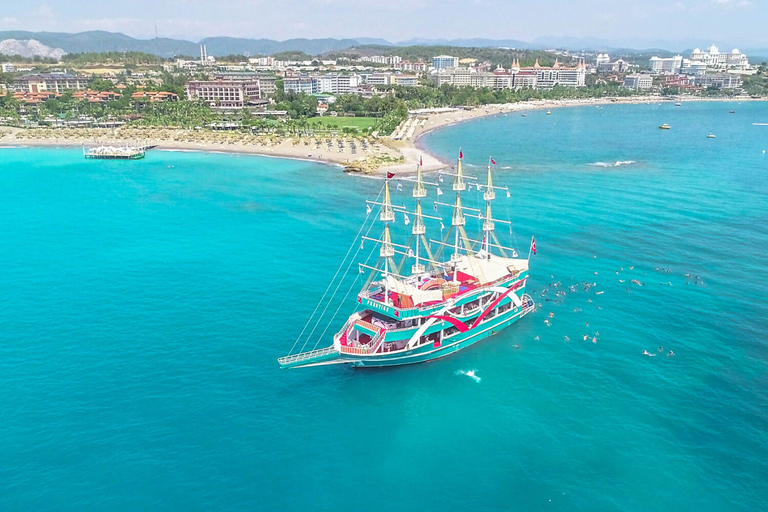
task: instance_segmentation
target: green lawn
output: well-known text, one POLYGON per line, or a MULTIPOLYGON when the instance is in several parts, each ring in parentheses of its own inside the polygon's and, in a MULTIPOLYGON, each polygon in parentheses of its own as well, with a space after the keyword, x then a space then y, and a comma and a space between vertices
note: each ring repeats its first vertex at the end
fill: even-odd
POLYGON ((308 121, 311 127, 321 122, 327 126, 332 126, 333 128, 340 129, 347 127, 356 128, 361 131, 368 130, 369 127, 374 127, 379 120, 379 118, 369 117, 337 117, 326 116, 322 117, 317 117, 309 118, 308 121))

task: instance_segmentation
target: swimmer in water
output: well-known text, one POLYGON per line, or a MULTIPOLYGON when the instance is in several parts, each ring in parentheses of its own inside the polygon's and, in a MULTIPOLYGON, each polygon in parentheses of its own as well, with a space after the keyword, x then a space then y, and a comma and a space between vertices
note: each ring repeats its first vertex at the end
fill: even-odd
POLYGON ((668 357, 670 357, 674 356, 674 353, 671 349, 668 354, 667 353, 668 357))
POLYGON ((518 344, 514 344, 513 346, 515 349, 519 349, 519 345, 518 344))
POLYGON ((653 354, 646 351, 648 350, 643 350, 643 355, 647 355, 648 356, 653 357, 657 354, 653 354))
POLYGON ((584 335, 583 338, 584 341, 587 341, 588 335, 584 335))
POLYGON ((659 353, 663 352, 663 348, 661 345, 658 350, 659 353))
POLYGON ((593 337, 592 341, 593 343, 597 343, 597 341, 596 337, 593 337))
POLYGON ((565 342, 566 341, 570 341, 570 339, 566 334, 564 337, 565 342))

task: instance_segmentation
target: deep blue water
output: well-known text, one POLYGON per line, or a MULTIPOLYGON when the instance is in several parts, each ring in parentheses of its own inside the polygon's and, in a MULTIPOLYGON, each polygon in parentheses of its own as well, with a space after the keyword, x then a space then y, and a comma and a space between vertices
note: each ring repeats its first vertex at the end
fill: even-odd
MULTIPOLYGON (((423 143, 447 159, 463 148, 467 173, 481 176, 489 154, 498 161, 496 183, 510 185, 512 198, 498 197, 496 212, 514 217, 513 235, 498 227, 503 241, 525 253, 532 233, 538 245, 529 286, 541 308, 504 332, 455 355, 429 364, 376 371, 337 366, 281 372, 275 359, 288 352, 366 216, 362 199, 375 197, 381 182, 343 175, 335 168, 304 162, 230 155, 153 152, 139 162, 84 161, 79 150, 1 149, 0 160, 0 510, 476 510, 759 510, 768 508, 768 194, 768 131, 751 123, 768 121, 768 103, 687 103, 682 107, 651 105, 569 108, 484 119, 431 133, 423 143), (455 372, 473 368, 482 379, 479 384, 455 372)), ((323 344, 355 305, 350 297, 323 344)), ((394 192, 394 202, 409 201, 403 192, 394 192)))

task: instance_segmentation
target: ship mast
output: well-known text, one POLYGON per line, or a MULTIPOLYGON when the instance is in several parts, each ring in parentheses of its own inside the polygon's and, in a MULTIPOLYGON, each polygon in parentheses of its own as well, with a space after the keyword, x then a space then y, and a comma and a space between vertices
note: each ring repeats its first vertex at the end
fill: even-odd
POLYGON ((483 236, 485 244, 485 250, 486 258, 490 259, 491 254, 490 249, 490 239, 494 230, 494 222, 492 216, 491 203, 495 198, 495 192, 492 180, 492 172, 491 163, 494 161, 489 156, 489 161, 487 173, 487 183, 483 194, 483 198, 486 202, 486 209, 483 221, 483 236))
POLYGON ((454 268, 453 277, 453 281, 457 282, 457 264, 460 258, 459 253, 459 240, 460 232, 465 224, 465 220, 461 203, 461 192, 466 190, 466 183, 464 179, 462 165, 463 153, 460 151, 457 167, 457 172, 454 178, 453 189, 456 193, 456 197, 452 219, 452 226, 455 231, 454 252, 451 258, 454 268))
POLYGON ((426 230, 423 219, 421 204, 421 199, 427 196, 427 192, 423 181, 421 159, 417 168, 417 174, 416 181, 413 188, 412 197, 417 200, 414 222, 412 228, 412 235, 416 238, 415 255, 415 262, 412 268, 412 274, 418 274, 423 273, 425 269, 424 265, 420 264, 420 239, 424 237, 426 230))
POLYGON ((385 190, 383 202, 380 213, 380 218, 385 224, 380 250, 380 258, 384 258, 384 284, 385 288, 384 303, 389 305, 389 295, 388 280, 390 259, 394 257, 395 253, 394 246, 392 245, 389 227, 389 222, 394 221, 395 217, 391 202, 389 186, 389 178, 386 179, 385 186, 385 190))

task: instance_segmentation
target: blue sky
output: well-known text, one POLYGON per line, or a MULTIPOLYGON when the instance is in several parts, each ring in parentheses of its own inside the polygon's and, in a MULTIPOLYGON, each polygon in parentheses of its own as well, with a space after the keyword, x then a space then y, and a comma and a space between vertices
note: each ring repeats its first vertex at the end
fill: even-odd
POLYGON ((239 37, 283 39, 298 37, 381 37, 393 41, 415 38, 505 38, 529 41, 541 36, 593 37, 607 40, 654 41, 682 41, 700 46, 717 43, 727 47, 768 47, 768 0, 482 0, 126 0, 115 2, 100 0, 29 0, 22 2, 8 2, 0 12, 0 30, 23 30, 76 32, 95 29, 122 32, 135 37, 152 37, 156 20, 160 36, 194 39, 224 35, 239 37))

